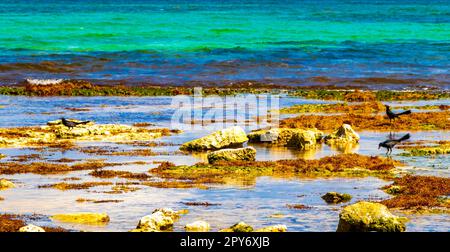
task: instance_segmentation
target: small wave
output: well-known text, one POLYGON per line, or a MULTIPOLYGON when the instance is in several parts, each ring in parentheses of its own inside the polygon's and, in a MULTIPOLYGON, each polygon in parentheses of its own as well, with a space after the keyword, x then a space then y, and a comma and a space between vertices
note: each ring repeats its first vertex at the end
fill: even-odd
POLYGON ((55 85, 60 84, 65 80, 63 79, 26 79, 26 82, 31 85, 55 85))

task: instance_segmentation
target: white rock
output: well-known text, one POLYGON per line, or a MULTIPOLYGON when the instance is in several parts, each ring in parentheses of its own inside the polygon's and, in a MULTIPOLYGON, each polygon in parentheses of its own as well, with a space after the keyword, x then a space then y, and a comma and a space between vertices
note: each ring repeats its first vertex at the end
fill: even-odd
POLYGON ((19 229, 19 232, 44 232, 46 231, 42 228, 41 227, 30 224, 25 226, 24 226, 19 229))
POLYGON ((210 230, 210 224, 204 221, 195 221, 195 222, 187 224, 186 223, 185 229, 186 231, 195 232, 206 232, 210 230))

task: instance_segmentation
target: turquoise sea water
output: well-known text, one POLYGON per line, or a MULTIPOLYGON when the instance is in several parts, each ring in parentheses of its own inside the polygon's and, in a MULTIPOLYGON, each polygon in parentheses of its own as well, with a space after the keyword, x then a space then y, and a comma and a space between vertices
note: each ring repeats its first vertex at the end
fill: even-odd
POLYGON ((450 52, 450 1, 405 1, 328 0, 268 1, 220 1, 212 0, 190 1, 149 1, 141 0, 119 1, 63 1, 15 1, 7 0, 0 2, 0 78, 3 84, 14 83, 25 78, 77 78, 97 80, 123 80, 129 82, 155 82, 165 84, 181 84, 193 82, 212 83, 226 83, 231 81, 248 80, 286 84, 373 84, 369 78, 383 78, 382 84, 397 83, 417 85, 422 84, 449 86, 450 52))

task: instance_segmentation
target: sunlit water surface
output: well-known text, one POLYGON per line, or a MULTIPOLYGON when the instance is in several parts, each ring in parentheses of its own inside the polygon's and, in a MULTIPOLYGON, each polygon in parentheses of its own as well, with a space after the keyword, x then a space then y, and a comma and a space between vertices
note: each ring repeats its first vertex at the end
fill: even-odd
MULTIPOLYGON (((194 189, 164 189, 139 186, 141 190, 120 194, 108 194, 103 192, 110 190, 110 186, 93 187, 87 190, 76 190, 64 191, 38 188, 39 185, 61 182, 64 177, 73 177, 82 178, 75 183, 86 181, 106 181, 88 176, 89 171, 80 171, 62 175, 36 175, 32 174, 2 175, 2 177, 13 180, 19 187, 0 192, 0 196, 6 199, 0 202, 1 212, 50 215, 54 214, 85 211, 90 212, 107 212, 112 221, 106 226, 75 225, 64 223, 52 223, 47 217, 33 221, 41 225, 58 225, 71 229, 91 231, 126 231, 134 228, 141 217, 151 213, 155 208, 168 207, 176 209, 189 209, 189 213, 181 217, 174 227, 174 231, 182 231, 185 224, 197 220, 204 220, 210 223, 214 231, 227 227, 239 221, 244 221, 258 228, 275 224, 285 224, 289 231, 335 231, 338 223, 338 215, 343 205, 328 205, 319 197, 329 191, 336 191, 353 195, 352 203, 361 200, 379 200, 391 197, 378 188, 391 183, 377 178, 286 179, 263 177, 258 178, 252 185, 244 186, 231 184, 216 186, 208 190, 194 189), (76 203, 77 198, 123 200, 118 203, 76 203), (182 202, 214 202, 221 205, 207 207, 199 206, 185 206, 182 202), (311 208, 302 210, 288 209, 287 204, 303 204, 311 208), (272 218, 272 214, 282 214, 282 218, 272 218)), ((177 106, 171 105, 171 97, 115 97, 45 98, 11 97, 3 96, 0 101, 0 127, 9 127, 42 125, 61 116, 86 120, 93 120, 98 123, 111 123, 132 124, 138 122, 156 123, 156 127, 171 127, 171 117, 177 106), (75 112, 66 110, 67 107, 82 108, 89 108, 89 111, 75 112)), ((73 151, 40 153, 49 161, 64 157, 74 159, 103 158, 111 162, 122 162, 145 161, 149 163, 144 165, 128 164, 106 168, 117 170, 127 170, 135 172, 145 172, 156 166, 152 161, 169 161, 178 164, 190 165, 205 160, 205 155, 198 154, 186 155, 176 152, 180 144, 212 132, 216 128, 212 127, 203 130, 187 129, 181 134, 154 140, 158 142, 170 142, 173 146, 151 147, 155 151, 165 151, 171 154, 146 157, 95 156, 73 151)), ((384 155, 384 150, 378 150, 378 143, 388 138, 389 132, 365 132, 359 132, 361 137, 360 144, 348 150, 340 150, 323 144, 314 150, 304 151, 282 147, 269 147, 259 144, 252 145, 257 149, 257 160, 270 160, 304 158, 313 159, 345 152, 352 152, 368 155, 384 155)), ((436 157, 407 157, 399 155, 402 151, 395 150, 392 158, 404 161, 409 165, 403 169, 414 173, 449 177, 450 159, 448 155, 436 157)), ((407 231, 450 231, 449 215, 433 215, 419 216, 413 215, 407 225, 407 231)), ((441 131, 411 132, 413 140, 450 140, 450 133, 441 131)), ((286 107, 294 104, 323 103, 319 101, 282 97, 279 107, 286 107)), ((1 161, 7 161, 12 156, 35 153, 32 149, 2 149, 0 153, 10 156, 1 161)), ((115 143, 93 143, 83 142, 80 146, 92 146, 96 145, 112 147, 116 146, 125 149, 134 147, 115 143)), ((449 101, 403 102, 403 105, 449 104, 449 101)), ((246 123, 238 122, 248 131, 258 128, 253 119, 246 123)), ((127 182, 122 179, 108 179, 114 182, 127 182)), ((397 136, 401 136, 407 132, 391 132, 397 136)), ((254 112, 250 112, 250 119, 255 116, 254 112)))

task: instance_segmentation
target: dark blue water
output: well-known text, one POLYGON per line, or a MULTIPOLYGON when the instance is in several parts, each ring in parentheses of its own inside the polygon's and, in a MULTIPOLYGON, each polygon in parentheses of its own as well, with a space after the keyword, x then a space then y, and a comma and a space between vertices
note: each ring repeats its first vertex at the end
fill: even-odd
POLYGON ((396 84, 419 87, 423 85, 449 88, 450 50, 450 1, 356 1, 352 0, 259 1, 152 1, 135 0, 127 1, 12 1, 8 0, 0 2, 0 84, 14 84, 26 78, 48 78, 87 79, 100 83, 122 82, 132 84, 153 83, 169 85, 196 84, 220 84, 250 80, 257 82, 297 85, 357 85, 377 87, 396 84))

